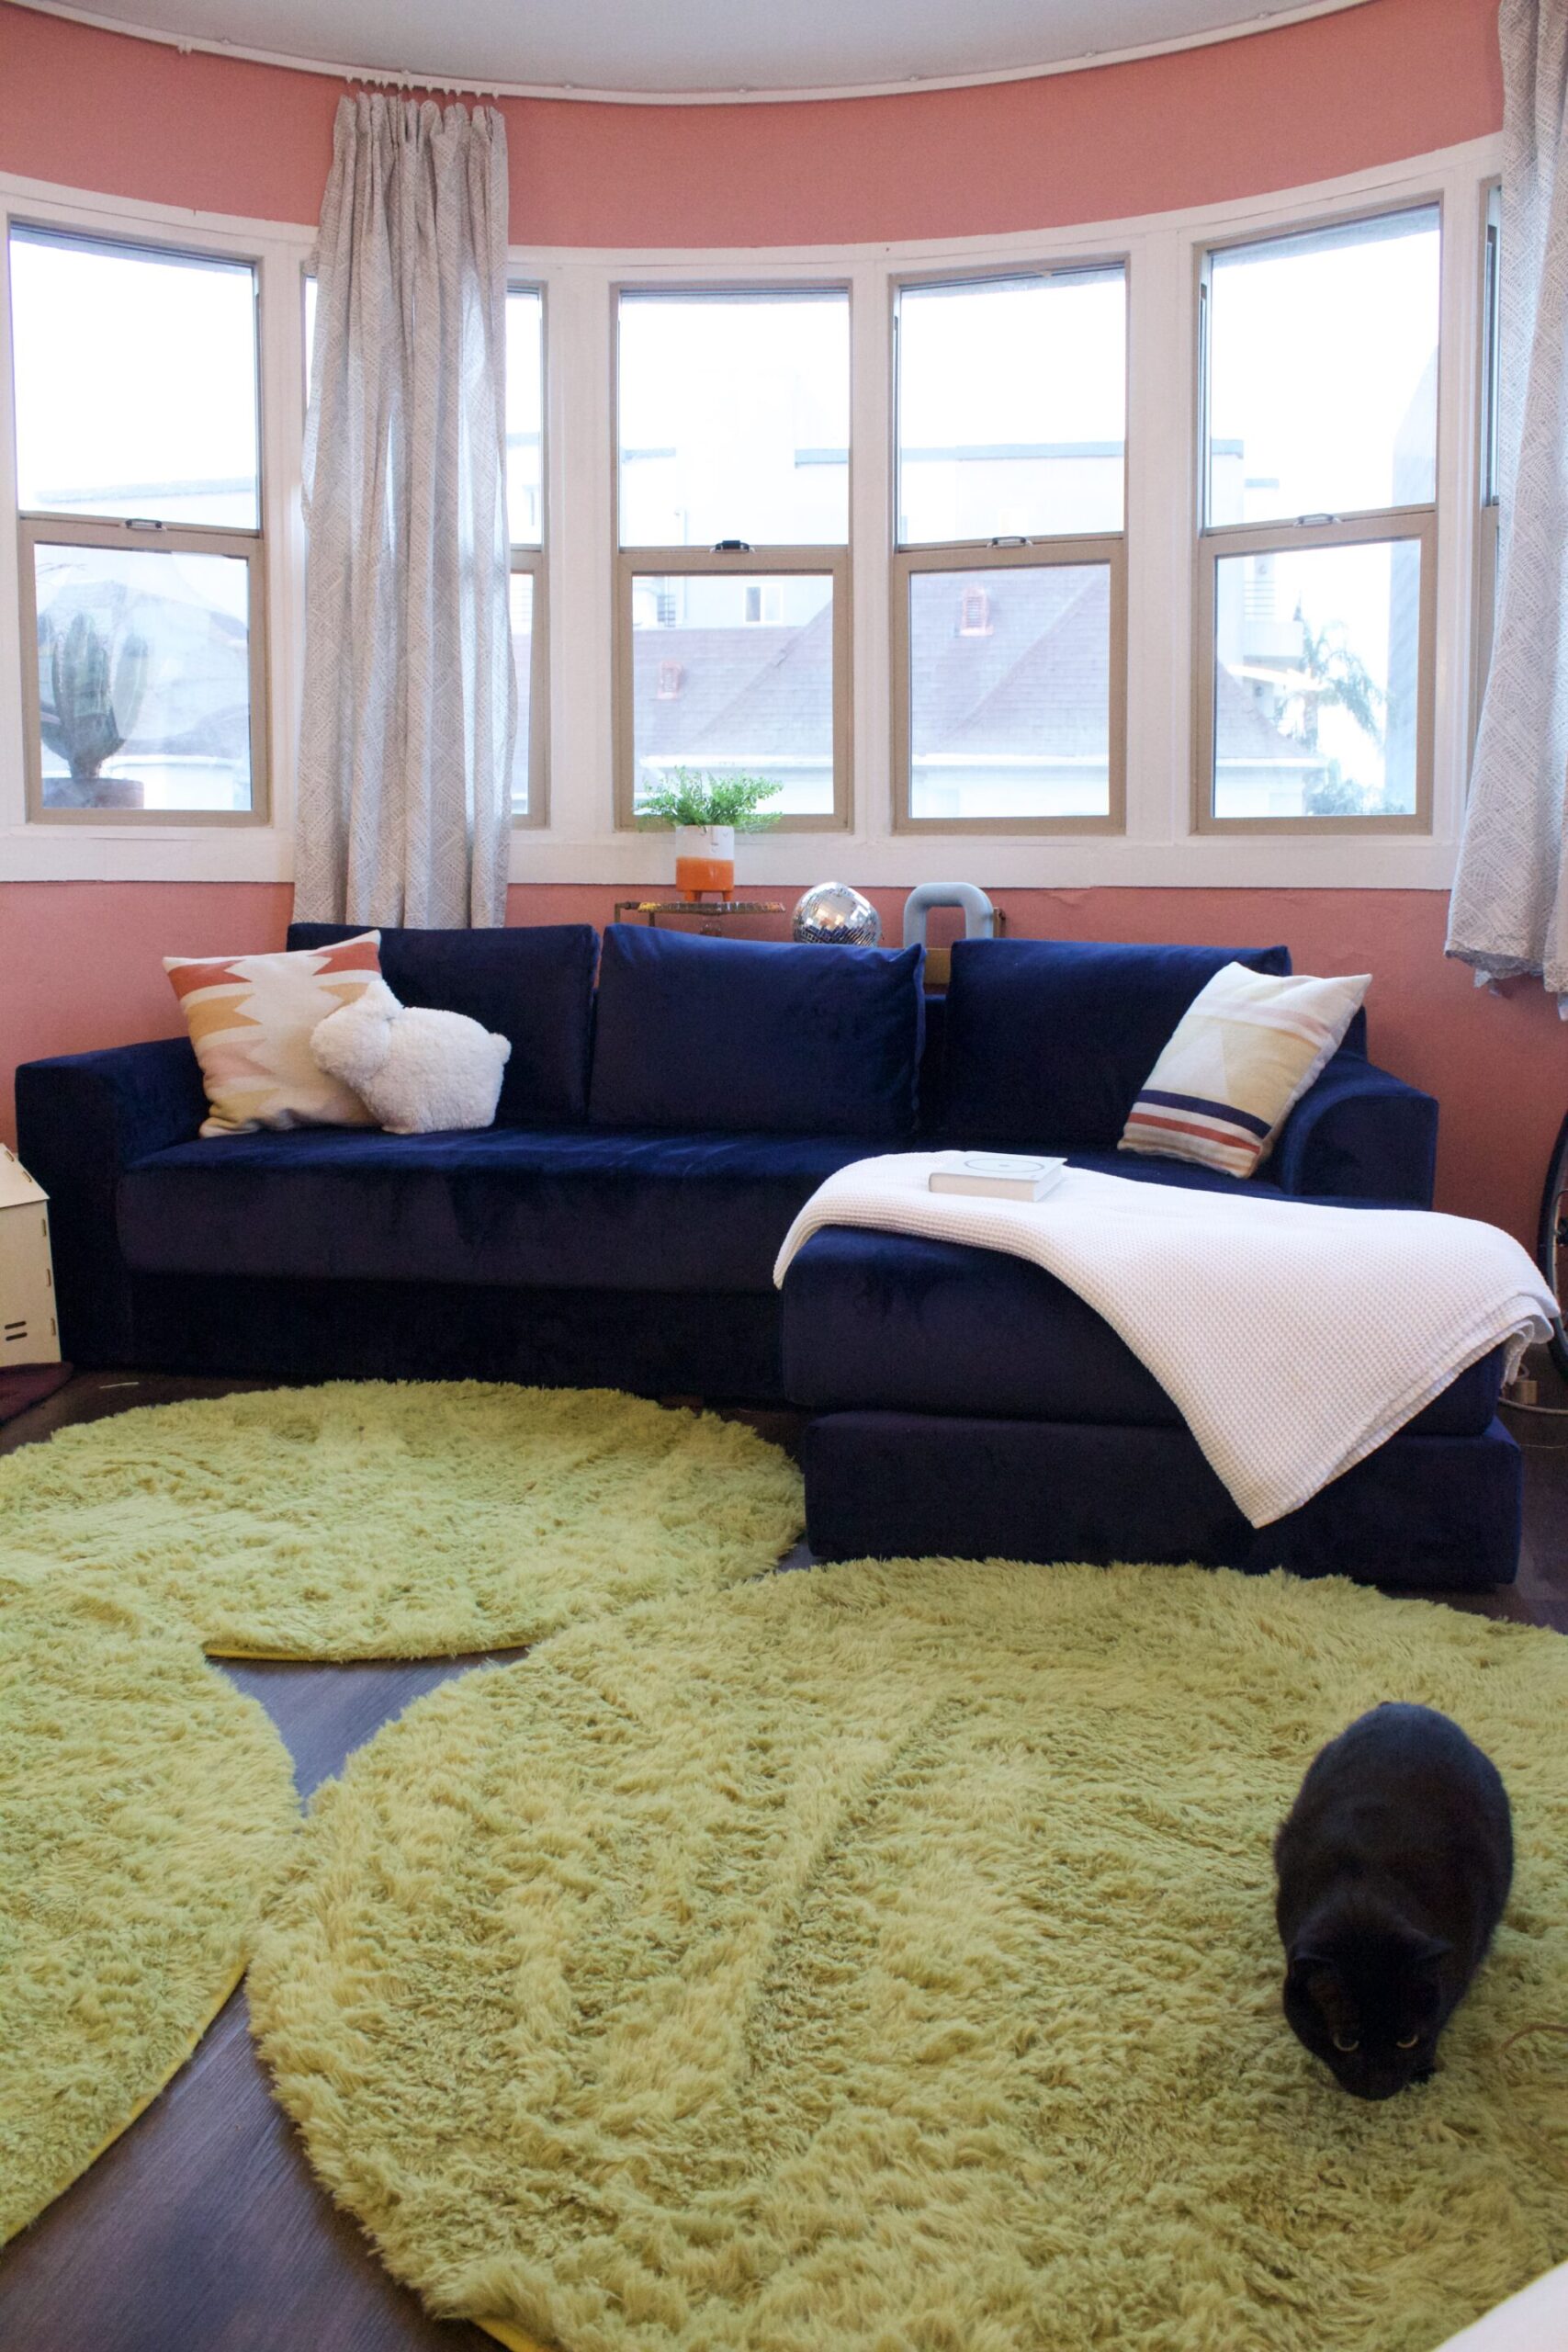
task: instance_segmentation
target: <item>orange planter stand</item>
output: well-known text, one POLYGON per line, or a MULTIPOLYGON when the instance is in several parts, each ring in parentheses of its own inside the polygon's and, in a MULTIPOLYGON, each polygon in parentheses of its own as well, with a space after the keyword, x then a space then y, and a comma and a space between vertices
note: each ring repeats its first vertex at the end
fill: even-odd
POLYGON ((684 899, 695 903, 706 894, 713 894, 727 901, 732 894, 735 883, 734 859, 678 856, 676 863, 676 887, 684 899))

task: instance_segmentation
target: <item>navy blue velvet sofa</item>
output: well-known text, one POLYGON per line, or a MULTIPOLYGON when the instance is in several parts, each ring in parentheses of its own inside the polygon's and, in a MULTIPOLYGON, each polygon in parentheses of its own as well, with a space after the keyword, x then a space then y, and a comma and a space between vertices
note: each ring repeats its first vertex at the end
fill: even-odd
MULTIPOLYGON (((714 942, 617 924, 600 942, 587 926, 382 933, 382 970, 403 1001, 470 1013, 513 1042, 495 1126, 482 1133, 413 1136, 322 1129, 203 1139, 200 1073, 184 1038, 35 1062, 17 1074, 20 1156, 51 1194, 62 1345, 78 1364, 279 1377, 491 1377, 804 1406, 812 1542, 827 1555, 867 1549, 1040 1553, 1046 1525, 1074 1535, 1051 1555, 1097 1556, 1092 1514, 1040 1515, 1041 1487, 1077 1492, 1119 1442, 1136 1483, 1171 1487, 1170 1448, 1191 1444, 1161 1394, 1104 1325, 1032 1266, 935 1244, 828 1232, 801 1253, 780 1301, 771 1270, 789 1221, 824 1177, 853 1159, 930 1141, 1047 1148, 1137 1180, 1227 1185, 1232 1179, 1114 1151, 1134 1093, 1197 989, 1234 954, 1259 969, 1289 970, 1287 951, 975 941, 957 945, 946 1001, 923 993, 920 952, 714 942), (866 1544, 867 1512, 890 1478, 904 1497, 866 1544), (926 1451, 913 1485, 900 1467, 907 1441, 926 1451), (1076 1467, 1047 1458, 1064 1429, 1076 1467)), ((1387 1204, 1430 1205, 1437 1104, 1369 1063, 1363 1020, 1294 1112, 1254 1192, 1387 1204)), ((1468 1446, 1454 1477, 1494 1479, 1476 1512, 1493 1525, 1513 1461, 1491 1429, 1496 1369, 1480 1368, 1431 1408, 1433 1441, 1468 1446)), ((1170 1515, 1180 1556, 1225 1556, 1240 1541, 1199 1480, 1193 1511, 1170 1515)), ((348 935, 344 926, 295 926, 293 948, 348 935)))

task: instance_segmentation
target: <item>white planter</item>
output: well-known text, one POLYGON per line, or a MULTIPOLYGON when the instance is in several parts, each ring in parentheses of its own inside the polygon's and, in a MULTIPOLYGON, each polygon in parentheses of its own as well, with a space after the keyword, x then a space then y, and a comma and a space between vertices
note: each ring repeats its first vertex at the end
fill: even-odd
POLYGON ((734 859, 735 828, 728 825, 712 826, 681 826, 674 829, 677 857, 734 859))
POLYGON ((728 895, 734 888, 734 827, 727 825, 711 826, 683 826, 675 828, 676 865, 676 888, 688 897, 694 898, 705 891, 728 895))

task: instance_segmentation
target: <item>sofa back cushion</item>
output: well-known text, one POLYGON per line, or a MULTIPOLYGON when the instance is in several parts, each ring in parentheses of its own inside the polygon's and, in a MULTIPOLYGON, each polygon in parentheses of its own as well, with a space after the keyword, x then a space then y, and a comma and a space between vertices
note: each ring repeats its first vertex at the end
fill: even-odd
MULTIPOLYGON (((496 1115, 497 1125, 538 1126, 581 1122, 585 1118, 597 934, 588 924, 450 931, 390 928, 380 933, 380 967, 387 984, 403 1004, 465 1014, 511 1041, 513 1050, 504 1073, 496 1115)), ((347 926, 299 922, 289 927, 289 948, 316 947, 353 934, 347 926)))
POLYGON ((589 1113, 596 1125, 862 1136, 879 1143, 907 1139, 914 1131, 923 1027, 922 951, 719 940, 617 923, 604 933, 589 1113))
POLYGON ((961 1142, 1089 1149, 1115 1148, 1139 1088, 1194 997, 1223 966, 1236 961, 1257 971, 1283 974, 1291 970, 1289 950, 1040 941, 965 940, 954 944, 946 1014, 944 1129, 961 1142))

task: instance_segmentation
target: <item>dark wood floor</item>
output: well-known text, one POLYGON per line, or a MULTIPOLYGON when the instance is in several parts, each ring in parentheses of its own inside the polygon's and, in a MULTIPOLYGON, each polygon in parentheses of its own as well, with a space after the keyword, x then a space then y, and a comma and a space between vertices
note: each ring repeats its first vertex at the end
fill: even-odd
MULTIPOLYGON (((384 2271, 351 2221, 333 2208, 310 2174, 293 2131, 270 2098, 248 2034, 243 1990, 231 2000, 188 2064, 137 2124, 0 2256, 0 2346, 7 2352, 479 2352, 492 2340, 467 2325, 434 2323, 384 2271)), ((346 1755, 418 1696, 476 1661, 461 1659, 409 1665, 231 1664, 223 1669, 267 1708, 290 1750, 302 1795, 340 1768, 346 1755)), ((1568 1632, 1568 1418, 1509 1413, 1510 1425, 1527 1452, 1525 1551, 1517 1585, 1453 1604, 1568 1632)), ((258 1385, 90 1374, 0 1430, 0 1453, 128 1407, 258 1385)), ((1541 1403, 1568 1407, 1568 1391, 1543 1367, 1541 1403)), ((789 1416, 750 1416, 783 1442, 794 1433, 789 1416)))

